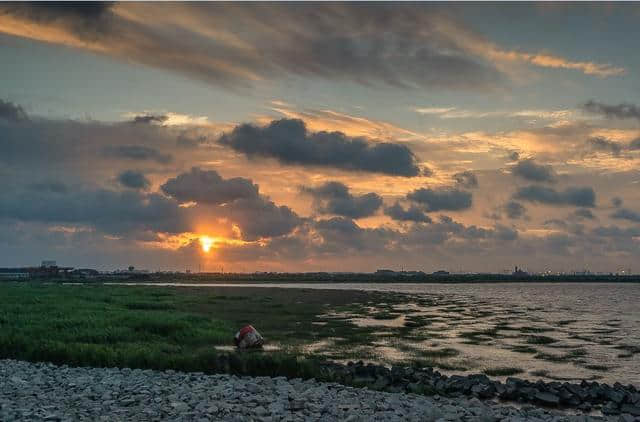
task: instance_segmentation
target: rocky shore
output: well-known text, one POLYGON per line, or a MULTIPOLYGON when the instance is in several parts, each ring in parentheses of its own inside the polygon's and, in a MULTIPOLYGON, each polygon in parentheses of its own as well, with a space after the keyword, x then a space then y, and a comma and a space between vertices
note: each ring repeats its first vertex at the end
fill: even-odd
MULTIPOLYGON (((0 421, 73 421, 128 420, 145 421, 162 420, 185 421, 308 421, 458 421, 581 421, 612 420, 628 422, 636 420, 633 415, 603 416, 568 415, 526 404, 520 408, 477 398, 447 398, 436 395, 429 397, 415 394, 380 392, 311 380, 259 377, 239 377, 228 375, 206 375, 198 373, 107 368, 76 368, 9 360, 0 360, 0 421)), ((362 365, 350 365, 356 368, 368 368, 362 365)))
POLYGON ((572 408, 587 412, 597 410, 606 415, 629 415, 630 420, 640 420, 640 391, 632 385, 625 386, 618 383, 610 385, 584 381, 578 384, 565 382, 536 382, 510 377, 504 382, 493 380, 485 375, 447 376, 430 368, 395 367, 389 368, 377 365, 350 362, 346 365, 335 363, 328 363, 323 366, 321 379, 325 380, 390 392, 404 392, 453 397, 469 396, 484 399, 495 399, 525 403, 531 403, 548 407, 572 408))

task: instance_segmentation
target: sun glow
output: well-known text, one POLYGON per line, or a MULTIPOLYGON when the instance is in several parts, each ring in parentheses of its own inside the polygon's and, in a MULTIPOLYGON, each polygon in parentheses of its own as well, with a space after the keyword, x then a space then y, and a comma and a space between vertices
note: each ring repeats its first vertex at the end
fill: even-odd
POLYGON ((214 239, 208 236, 201 236, 199 239, 202 249, 205 253, 208 253, 213 245, 214 245, 215 241, 214 239))

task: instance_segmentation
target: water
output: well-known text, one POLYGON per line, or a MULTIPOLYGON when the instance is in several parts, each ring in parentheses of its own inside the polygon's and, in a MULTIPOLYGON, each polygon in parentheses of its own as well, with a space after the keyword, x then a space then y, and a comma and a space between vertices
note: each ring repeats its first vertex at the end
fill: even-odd
MULTIPOLYGON (((408 293, 408 302, 395 308, 418 315, 429 315, 434 322, 425 329, 425 334, 434 334, 433 339, 412 343, 412 347, 425 350, 448 347, 458 350, 460 354, 446 362, 464 369, 443 371, 453 373, 471 373, 493 368, 510 367, 523 369, 519 377, 565 380, 591 379, 609 383, 618 382, 640 386, 640 284, 602 283, 522 283, 452 284, 349 283, 225 284, 190 284, 190 286, 278 287, 285 288, 373 290, 408 293), (498 336, 478 336, 470 340, 465 334, 493 328, 503 327, 498 336), (435 298, 434 304, 425 309, 411 300, 420 297, 435 298), (532 340, 532 336, 542 338, 539 344, 532 340), (529 347, 528 353, 521 351, 523 347, 529 347)), ((385 363, 406 358, 406 348, 398 349, 389 333, 403 325, 406 314, 400 317, 402 321, 353 318, 353 322, 360 325, 380 325, 381 340, 372 345, 385 363)), ((313 350, 321 350, 331 348, 330 342, 325 341, 313 350)), ((167 282, 163 285, 182 285, 167 282)))

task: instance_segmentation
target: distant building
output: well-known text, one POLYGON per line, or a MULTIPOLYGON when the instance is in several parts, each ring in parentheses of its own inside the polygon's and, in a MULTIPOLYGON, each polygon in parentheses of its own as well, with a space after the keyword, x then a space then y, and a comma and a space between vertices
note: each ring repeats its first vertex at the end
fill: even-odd
POLYGON ((443 270, 439 270, 432 273, 433 276, 441 276, 450 275, 450 272, 443 270))
POLYGON ((524 271, 516 265, 513 272, 512 271, 512 276, 517 277, 525 277, 529 275, 528 272, 524 271))
POLYGON ((379 269, 374 273, 377 275, 392 275, 396 273, 394 270, 388 269, 379 269))
POLYGON ((0 279, 25 279, 30 277, 30 274, 27 268, 0 268, 0 279))
POLYGON ((50 268, 57 267, 57 262, 54 260, 43 260, 41 264, 41 267, 44 268, 50 268))
POLYGON ((94 269, 84 268, 80 268, 82 269, 76 269, 70 272, 71 275, 74 276, 82 278, 89 278, 96 277, 100 275, 99 271, 98 271, 94 269))

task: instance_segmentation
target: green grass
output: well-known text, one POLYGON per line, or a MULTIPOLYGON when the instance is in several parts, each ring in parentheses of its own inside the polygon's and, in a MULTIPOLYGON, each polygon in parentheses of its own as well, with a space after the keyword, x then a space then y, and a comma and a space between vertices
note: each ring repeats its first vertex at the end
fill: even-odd
POLYGON ((310 295, 301 290, 269 289, 253 292, 245 289, 243 293, 257 293, 253 295, 228 294, 227 289, 87 285, 80 286, 28 283, 1 283, 0 288, 0 357, 83 366, 109 366, 261 374, 274 374, 298 376, 308 373, 315 359, 301 356, 296 347, 324 337, 338 336, 367 341, 369 329, 361 329, 346 321, 329 319, 326 326, 311 325, 315 317, 326 310, 324 302, 335 303, 337 308, 370 298, 362 294, 326 293, 310 295), (253 323, 271 344, 286 343, 286 351, 275 352, 226 354, 215 351, 214 346, 231 344, 235 332, 246 323, 253 323))
MULTIPOLYGON (((142 286, 68 285, 36 283, 0 283, 0 357, 83 366, 111 366, 264 375, 313 376, 318 362, 326 358, 383 361, 370 344, 378 338, 375 334, 380 327, 358 327, 350 319, 354 316, 368 316, 371 303, 388 303, 387 307, 376 311, 375 317, 385 319, 401 315, 390 311, 393 304, 406 302, 406 296, 391 293, 326 290, 226 287, 214 288, 142 286), (280 346, 280 350, 251 353, 221 352, 213 346, 230 345, 236 331, 245 324, 253 324, 270 344, 280 346), (302 347, 327 338, 338 338, 333 349, 324 354, 306 355, 302 347), (320 320, 324 325, 312 324, 320 320)), ((434 336, 410 327, 400 327, 397 334, 411 341, 434 336)), ((452 355, 452 350, 432 352, 437 356, 452 355)))

